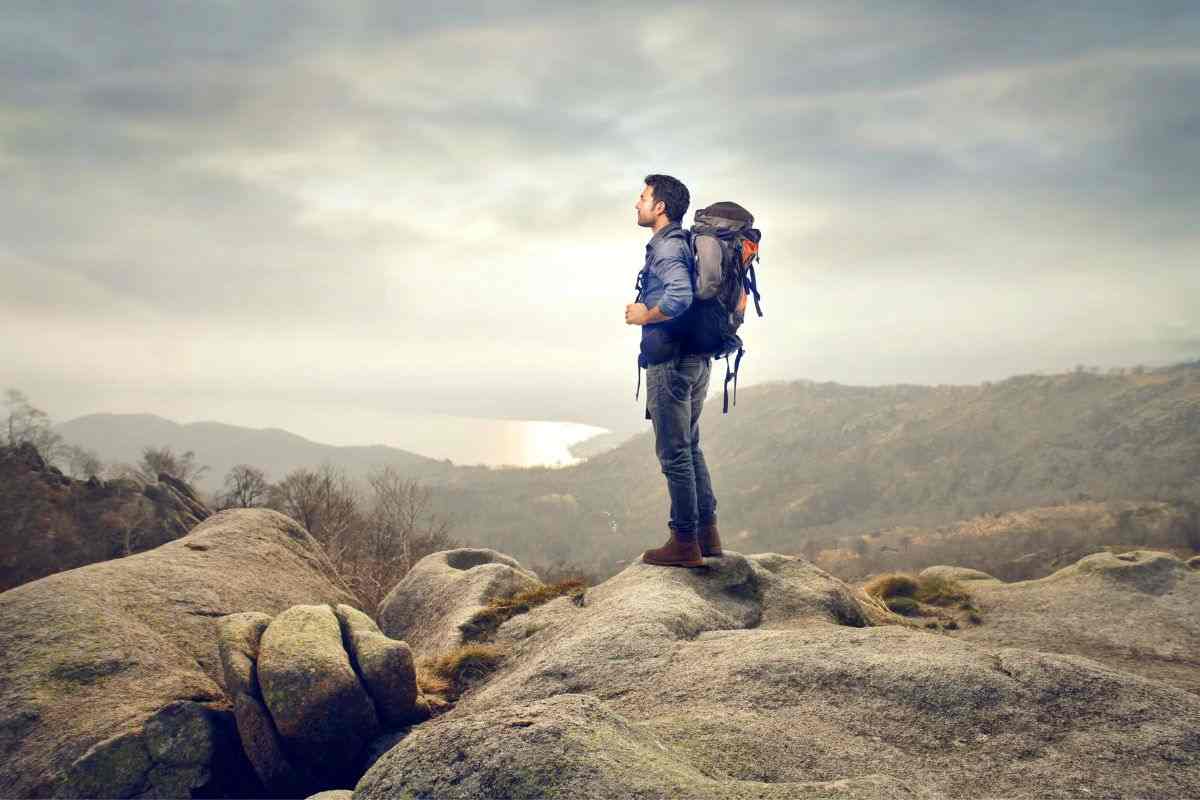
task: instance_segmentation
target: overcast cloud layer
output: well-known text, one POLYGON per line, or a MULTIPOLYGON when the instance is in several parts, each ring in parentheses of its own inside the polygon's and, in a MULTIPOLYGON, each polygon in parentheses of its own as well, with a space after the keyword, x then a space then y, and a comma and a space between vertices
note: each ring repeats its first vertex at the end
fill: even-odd
POLYGON ((0 18, 0 377, 60 419, 106 409, 266 426, 290 405, 342 409, 351 428, 356 410, 560 420, 633 431, 647 425, 633 396, 639 329, 622 323, 649 231, 636 227, 633 206, 647 172, 669 172, 690 185, 694 208, 731 198, 752 209, 764 233, 760 279, 765 317, 748 319, 742 385, 796 377, 864 384, 976 382, 1036 370, 1167 362, 1200 356, 1200 5, 1190 2, 695 4, 677 6, 539 3, 130 3, 7 3, 0 18))

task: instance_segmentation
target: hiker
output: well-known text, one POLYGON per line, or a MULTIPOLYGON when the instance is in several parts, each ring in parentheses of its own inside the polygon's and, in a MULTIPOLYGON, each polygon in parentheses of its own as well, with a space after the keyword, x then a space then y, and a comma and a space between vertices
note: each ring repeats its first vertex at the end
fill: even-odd
POLYGON ((712 356, 688 352, 676 323, 692 303, 694 262, 689 235, 680 225, 690 203, 689 191, 681 181, 666 175, 648 175, 636 205, 638 225, 654 231, 646 247, 645 264, 638 281, 638 301, 626 306, 625 323, 642 326, 638 375, 645 367, 647 384, 646 418, 652 421, 656 453, 667 482, 670 500, 669 539, 664 546, 643 552, 643 561, 653 565, 691 567, 703 566, 703 556, 722 556, 716 518, 717 503, 700 443, 699 419, 708 391, 712 356))

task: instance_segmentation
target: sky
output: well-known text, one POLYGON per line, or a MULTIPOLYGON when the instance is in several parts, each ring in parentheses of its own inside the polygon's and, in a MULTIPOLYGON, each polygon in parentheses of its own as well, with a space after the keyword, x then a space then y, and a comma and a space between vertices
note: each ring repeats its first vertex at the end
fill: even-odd
MULTIPOLYGON (((634 207, 646 173, 671 173, 690 187, 692 210, 727 199, 751 209, 763 234, 759 279, 764 317, 747 317, 740 387, 799 378, 864 385, 974 383, 1026 372, 1171 363, 1200 355, 1200 5, 1193 2, 1005 2, 654 3, 152 2, 29 2, 0 9, 0 385, 19 389, 57 421, 97 411, 156 413, 176 420, 284 427, 327 443, 402 443, 412 420, 475 418, 550 421, 632 432, 648 427, 635 392, 639 328, 623 323, 650 231, 637 227, 634 207)), ((719 395, 724 363, 715 366, 711 392, 719 395)))

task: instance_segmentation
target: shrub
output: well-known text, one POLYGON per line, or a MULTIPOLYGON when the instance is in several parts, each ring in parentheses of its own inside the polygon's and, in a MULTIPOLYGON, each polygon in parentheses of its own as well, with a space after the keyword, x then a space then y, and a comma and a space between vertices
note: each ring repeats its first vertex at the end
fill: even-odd
POLYGON ((863 591, 869 596, 876 598, 894 613, 905 616, 935 616, 949 620, 944 627, 951 630, 958 629, 958 623, 940 612, 935 612, 925 606, 945 607, 956 606, 969 613, 968 619, 974 624, 979 624, 976 620, 982 621, 971 595, 961 583, 939 576, 916 577, 902 573, 885 573, 870 579, 863 587, 863 591))
POLYGON ((572 596, 577 604, 581 604, 586 585, 582 580, 570 579, 551 584, 544 584, 508 597, 494 599, 461 627, 465 638, 475 640, 486 638, 507 620, 561 596, 572 596))
POLYGON ((504 650, 494 645, 473 643, 461 646, 439 657, 426 661, 418 671, 418 683, 424 694, 438 696, 445 701, 452 702, 473 685, 483 680, 500 666, 505 656, 504 650))
POLYGON ((927 604, 945 607, 958 604, 967 607, 971 602, 971 595, 959 582, 940 576, 929 576, 920 579, 918 588, 914 596, 919 601, 927 604))
POLYGON ((498 598, 490 601, 489 608, 494 609, 506 619, 521 613, 525 613, 532 609, 560 596, 569 595, 577 597, 583 594, 586 587, 582 580, 570 579, 551 584, 544 584, 538 587, 518 593, 508 598, 498 598))
POLYGON ((894 597, 914 597, 920 587, 918 580, 910 575, 899 573, 885 573, 870 579, 863 587, 866 592, 885 601, 894 597))

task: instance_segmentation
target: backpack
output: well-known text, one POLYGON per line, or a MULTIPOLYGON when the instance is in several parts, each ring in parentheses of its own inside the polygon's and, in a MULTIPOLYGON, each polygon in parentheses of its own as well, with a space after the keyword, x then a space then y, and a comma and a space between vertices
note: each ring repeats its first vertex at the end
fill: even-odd
POLYGON ((723 413, 729 413, 729 380, 734 382, 734 406, 736 402, 737 375, 745 349, 737 330, 744 321, 744 313, 737 310, 744 295, 752 295, 758 316, 763 316, 754 265, 758 258, 761 231, 753 227, 754 216, 736 202, 721 202, 696 211, 689 236, 694 257, 693 302, 680 318, 682 352, 708 355, 726 360, 723 413), (729 356, 736 353, 733 369, 729 368, 729 356))

